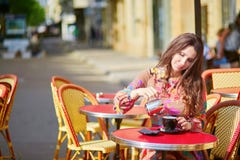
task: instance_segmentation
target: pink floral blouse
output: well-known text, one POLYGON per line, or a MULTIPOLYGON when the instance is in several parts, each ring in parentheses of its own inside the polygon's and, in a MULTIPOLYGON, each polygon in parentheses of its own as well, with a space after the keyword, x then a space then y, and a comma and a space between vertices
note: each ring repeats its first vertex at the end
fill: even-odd
POLYGON ((203 125, 203 123, 205 119, 205 106, 207 105, 201 106, 200 105, 201 109, 198 114, 193 117, 188 117, 190 116, 185 114, 185 107, 184 103, 182 99, 181 89, 176 90, 176 86, 178 82, 178 79, 172 78, 170 77, 167 81, 165 78, 165 68, 155 67, 149 70, 145 70, 132 81, 126 88, 122 90, 128 97, 129 103, 119 104, 117 105, 122 106, 124 105, 126 111, 132 108, 136 100, 134 99, 130 99, 130 95, 129 97, 131 91, 138 88, 153 87, 160 93, 158 97, 155 98, 158 99, 162 101, 163 105, 163 109, 156 114, 152 115, 151 114, 152 125, 155 126, 160 126, 162 125, 161 118, 163 115, 180 115, 185 117, 188 121, 192 123, 192 131, 202 131, 203 125))

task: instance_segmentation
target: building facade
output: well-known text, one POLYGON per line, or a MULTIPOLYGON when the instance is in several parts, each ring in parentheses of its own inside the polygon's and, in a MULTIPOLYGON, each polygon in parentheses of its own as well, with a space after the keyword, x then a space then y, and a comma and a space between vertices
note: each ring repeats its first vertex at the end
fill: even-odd
MULTIPOLYGON (((187 32, 195 33, 195 10, 194 6, 195 0, 73 0, 73 10, 75 11, 77 28, 79 29, 79 36, 86 34, 87 35, 80 39, 88 39, 89 35, 90 25, 95 24, 97 29, 101 30, 102 36, 103 46, 112 48, 115 50, 137 57, 151 57, 155 56, 159 53, 163 52, 167 45, 173 38, 182 33, 187 32)), ((227 27, 229 23, 233 22, 236 15, 240 10, 240 0, 200 0, 201 4, 201 31, 202 35, 206 40, 210 47, 214 46, 217 39, 216 32, 223 27, 227 27)), ((62 13, 61 9, 59 6, 59 0, 49 0, 49 9, 48 7, 49 18, 59 21, 60 13, 62 13)))
MULTIPOLYGON (((110 36, 111 41, 109 41, 110 45, 116 50, 133 56, 142 57, 152 57, 165 49, 167 44, 171 41, 171 39, 184 32, 195 32, 195 23, 194 0, 119 0, 108 0, 108 8, 106 8, 107 12, 106 16, 111 17, 111 19, 108 23, 111 27, 107 36, 110 36)), ((214 46, 217 38, 216 34, 218 30, 223 27, 227 27, 229 23, 233 22, 236 15, 240 10, 240 0, 201 0, 201 24, 202 34, 205 38, 210 46, 214 46)))

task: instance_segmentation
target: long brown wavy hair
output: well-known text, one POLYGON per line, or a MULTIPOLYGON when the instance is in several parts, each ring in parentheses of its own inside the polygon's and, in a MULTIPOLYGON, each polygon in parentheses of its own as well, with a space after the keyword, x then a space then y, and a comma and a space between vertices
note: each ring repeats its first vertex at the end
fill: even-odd
POLYGON ((203 43, 200 37, 192 33, 184 33, 175 38, 169 45, 165 51, 164 51, 160 57, 159 62, 157 66, 166 67, 166 75, 167 79, 169 78, 172 71, 171 61, 173 56, 188 47, 191 46, 193 47, 197 54, 194 60, 191 64, 187 69, 182 71, 182 76, 178 83, 177 87, 182 89, 184 93, 183 98, 184 103, 186 104, 186 108, 185 113, 190 116, 193 116, 199 113, 200 108, 199 107, 203 106, 204 102, 203 95, 203 82, 201 77, 203 61, 203 43))

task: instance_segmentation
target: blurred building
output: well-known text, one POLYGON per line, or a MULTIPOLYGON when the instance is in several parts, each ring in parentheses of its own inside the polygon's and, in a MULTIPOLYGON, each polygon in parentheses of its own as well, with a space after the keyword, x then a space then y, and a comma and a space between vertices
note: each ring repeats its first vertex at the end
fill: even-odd
POLYGON ((91 0, 73 0, 73 6, 74 14, 76 17, 76 24, 75 22, 76 28, 75 33, 76 39, 80 40, 81 41, 85 41, 86 39, 86 28, 85 30, 86 24, 86 19, 85 12, 86 10, 89 6, 91 2, 91 0))
POLYGON ((77 37, 76 38, 76 33, 75 33, 77 28, 76 27, 76 16, 73 14, 64 14, 62 15, 61 28, 61 36, 63 40, 70 41, 75 41, 77 37))
MULTIPOLYGON (((99 31, 103 47, 112 47, 114 50, 121 51, 132 56, 143 57, 152 57, 163 51, 171 40, 171 39, 184 32, 191 32, 195 33, 195 15, 194 0, 115 0, 73 0, 72 3, 73 13, 76 19, 75 25, 77 29, 76 35, 78 40, 85 41, 89 40, 90 36, 90 29, 92 26, 99 31)), ((201 33, 202 33, 210 47, 214 45, 217 38, 216 34, 219 28, 227 27, 229 23, 233 22, 236 15, 240 10, 240 0, 201 0, 201 33)), ((63 21, 63 6, 60 6, 59 0, 48 0, 48 16, 55 21, 63 21)))
MULTIPOLYGON (((188 0, 168 0, 108 0, 108 7, 106 12, 111 13, 105 16, 111 16, 111 28, 108 32, 112 39, 111 46, 116 50, 123 51, 124 53, 128 53, 134 56, 151 57, 164 50, 171 39, 184 32, 195 32, 195 27, 194 0, 188 0)), ((215 44, 217 30, 222 27, 226 27, 231 22, 233 22, 235 16, 240 10, 240 0, 201 0, 201 10, 202 14, 201 21, 202 34, 207 38, 207 41, 210 46, 215 44)))
POLYGON ((62 7, 60 4, 59 0, 48 0, 46 4, 46 22, 50 24, 51 23, 59 23, 61 21, 62 7))

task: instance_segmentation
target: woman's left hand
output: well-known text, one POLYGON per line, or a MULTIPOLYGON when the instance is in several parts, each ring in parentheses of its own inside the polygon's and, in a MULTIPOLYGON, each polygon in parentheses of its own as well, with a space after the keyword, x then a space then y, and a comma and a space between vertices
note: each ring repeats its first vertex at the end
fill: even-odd
POLYGON ((178 125, 180 125, 183 130, 191 130, 192 129, 192 125, 191 122, 187 121, 186 118, 182 117, 177 117, 178 125))

